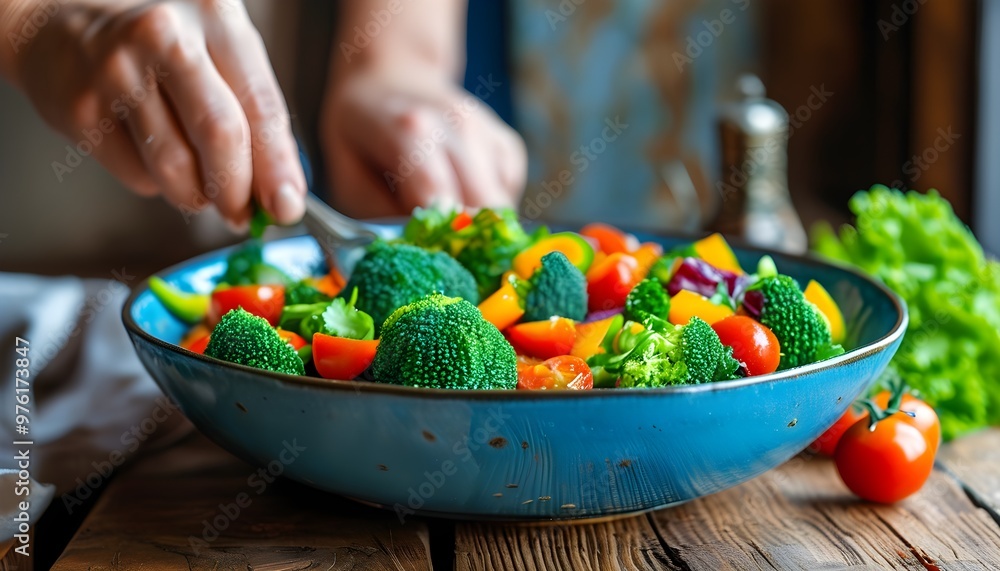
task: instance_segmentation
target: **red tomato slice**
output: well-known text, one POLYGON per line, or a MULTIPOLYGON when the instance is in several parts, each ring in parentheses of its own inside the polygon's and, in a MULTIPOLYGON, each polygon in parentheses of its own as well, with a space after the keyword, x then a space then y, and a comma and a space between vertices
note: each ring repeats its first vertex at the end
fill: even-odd
POLYGON ((570 355, 563 355, 546 360, 542 363, 519 368, 517 388, 527 390, 588 390, 593 388, 593 378, 591 370, 584 360, 570 355))
POLYGON ((639 243, 636 237, 610 225, 602 223, 592 223, 583 227, 579 233, 585 237, 591 238, 597 242, 599 249, 606 254, 621 253, 630 253, 639 248, 639 243))
POLYGON ((554 317, 548 320, 523 323, 512 326, 505 330, 508 339, 518 352, 542 359, 547 359, 562 355, 568 355, 572 349, 576 338, 574 321, 560 317, 554 317))
POLYGON ((208 318, 210 325, 214 327, 223 315, 234 309, 241 307, 249 313, 265 318, 272 325, 276 325, 280 319, 284 303, 284 287, 272 285, 243 285, 227 287, 215 290, 212 294, 208 318))
POLYGON ((639 262, 634 256, 618 252, 611 254, 592 266, 587 275, 588 287, 588 307, 591 312, 609 310, 624 307, 626 298, 631 290, 642 278, 642 272, 639 262))
POLYGON ((351 380, 356 378, 369 367, 374 359, 379 340, 357 340, 332 336, 316 332, 313 336, 313 361, 318 373, 324 378, 339 380, 351 380))
POLYGON ((732 315, 716 322, 712 326, 718 335, 723 344, 732 347, 734 358, 745 365, 749 375, 758 375, 770 373, 776 370, 780 361, 780 348, 778 340, 770 329, 752 318, 746 316, 732 315))

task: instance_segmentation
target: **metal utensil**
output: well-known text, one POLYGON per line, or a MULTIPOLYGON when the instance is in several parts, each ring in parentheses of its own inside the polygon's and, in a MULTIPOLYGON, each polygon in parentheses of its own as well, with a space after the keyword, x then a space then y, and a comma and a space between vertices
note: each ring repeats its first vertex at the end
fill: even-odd
POLYGON ((397 225, 384 225, 365 222, 351 218, 339 212, 311 193, 306 194, 306 207, 303 222, 310 234, 316 239, 331 265, 348 274, 362 254, 362 248, 378 239, 393 239, 399 237, 401 228, 397 225))

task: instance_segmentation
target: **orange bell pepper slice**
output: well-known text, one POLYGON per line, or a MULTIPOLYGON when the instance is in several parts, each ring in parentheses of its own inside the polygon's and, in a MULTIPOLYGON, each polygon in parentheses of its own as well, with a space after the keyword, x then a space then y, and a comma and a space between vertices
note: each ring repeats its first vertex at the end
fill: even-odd
POLYGON ((615 318, 614 316, 601 320, 588 323, 580 323, 576 325, 576 337, 570 355, 578 357, 585 360, 594 355, 604 352, 602 346, 602 342, 615 318))
POLYGON ((542 359, 547 359, 562 355, 568 355, 572 349, 576 338, 575 326, 573 321, 562 317, 554 317, 548 320, 523 323, 507 328, 505 332, 509 340, 518 352, 542 359))
POLYGON ((503 285, 495 292, 480 303, 478 307, 484 318, 502 331, 515 324, 523 315, 525 311, 521 304, 520 299, 514 287, 508 280, 504 280, 503 285))
POLYGON ((729 307, 712 303, 709 299, 697 293, 686 290, 681 290, 671 298, 668 320, 675 325, 686 325, 692 317, 696 316, 702 319, 710 325, 734 314, 733 310, 729 307))

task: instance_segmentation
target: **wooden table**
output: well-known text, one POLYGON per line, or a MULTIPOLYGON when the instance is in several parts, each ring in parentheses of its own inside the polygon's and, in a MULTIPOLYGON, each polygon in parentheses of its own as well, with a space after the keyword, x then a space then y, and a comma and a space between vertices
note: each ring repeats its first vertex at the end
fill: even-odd
POLYGON ((54 568, 60 571, 76 570, 243 569, 247 570, 348 569, 416 570, 421 569, 689 569, 693 570, 754 569, 1000 569, 1000 428, 971 435, 942 449, 938 468, 920 493, 894 506, 873 505, 856 500, 843 487, 830 460, 798 456, 780 468, 736 488, 679 507, 607 522, 571 525, 504 525, 412 519, 401 525, 393 513, 367 507, 281 479, 263 489, 247 480, 257 471, 199 436, 133 464, 110 484, 54 568))

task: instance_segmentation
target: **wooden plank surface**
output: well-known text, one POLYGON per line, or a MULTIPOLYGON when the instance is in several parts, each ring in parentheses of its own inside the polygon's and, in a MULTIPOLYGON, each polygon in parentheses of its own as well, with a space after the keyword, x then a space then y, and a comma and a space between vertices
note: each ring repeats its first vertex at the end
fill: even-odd
POLYGON ((198 435, 183 444, 142 460, 114 479, 53 569, 60 571, 100 569, 130 570, 191 569, 299 570, 304 569, 343 570, 358 569, 421 570, 430 568, 427 527, 416 520, 401 525, 392 513, 375 510, 281 479, 262 488, 263 479, 251 479, 257 471, 198 435))
MULTIPOLYGON (((31 571, 33 568, 34 551, 30 549, 27 557, 13 551, 19 545, 14 538, 0 543, 0 571, 31 571)), ((34 545, 33 538, 28 545, 34 545)), ((33 537, 33 529, 30 533, 33 537)))
POLYGON ((455 571, 492 571, 504 569, 528 570, 559 569, 612 571, 638 569, 665 570, 683 569, 664 548, 649 520, 645 517, 639 516, 592 524, 560 525, 537 525, 460 523, 456 526, 455 571))
POLYGON ((1000 477, 1000 430, 989 430, 944 447, 939 458, 941 466, 918 495, 890 507, 856 500, 842 485, 830 460, 800 457, 742 486, 675 508, 611 521, 565 525, 538 525, 432 522, 430 527, 415 517, 402 526, 391 513, 377 510, 278 479, 259 494, 247 479, 256 471, 199 436, 142 461, 116 477, 54 569, 60 570, 109 569, 431 569, 431 550, 437 568, 465 570, 620 569, 710 570, 781 569, 904 569, 909 570, 1000 569, 1000 522, 968 496, 984 498, 982 505, 995 508, 1000 477), (241 492, 253 500, 232 517, 222 517, 241 492), (218 538, 205 535, 206 521, 222 523, 218 538))
POLYGON ((943 448, 937 460, 949 472, 962 482, 966 490, 980 506, 991 512, 1000 524, 1000 428, 990 428, 963 437, 943 448))
MULTIPOLYGON (((550 527, 506 525, 458 524, 456 531, 456 569, 627 569, 636 568, 701 570, 796 569, 902 569, 909 570, 968 569, 1000 569, 1000 527, 989 514, 972 503, 950 474, 937 470, 919 494, 890 507, 859 501, 841 483, 831 460, 797 457, 782 467, 734 489, 673 508, 630 519, 601 523, 550 527)), ((990 444, 1000 451, 1000 430, 990 444)))

